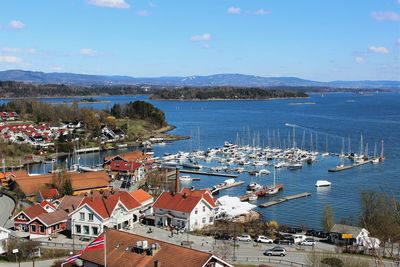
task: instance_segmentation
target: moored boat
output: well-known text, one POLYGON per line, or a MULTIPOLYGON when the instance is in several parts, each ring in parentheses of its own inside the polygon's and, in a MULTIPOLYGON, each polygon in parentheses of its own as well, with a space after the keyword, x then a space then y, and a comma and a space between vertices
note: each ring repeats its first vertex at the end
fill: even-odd
POLYGON ((317 180, 316 184, 314 185, 317 187, 326 187, 331 186, 331 182, 330 182, 326 180, 317 180))

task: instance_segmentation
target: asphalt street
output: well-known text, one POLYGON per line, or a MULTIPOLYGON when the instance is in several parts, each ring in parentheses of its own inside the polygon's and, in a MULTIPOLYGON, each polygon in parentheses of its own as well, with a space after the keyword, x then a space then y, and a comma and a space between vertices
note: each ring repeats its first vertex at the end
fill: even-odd
POLYGON ((14 202, 11 198, 6 195, 3 194, 0 198, 0 226, 4 227, 8 221, 10 216, 12 215, 12 212, 15 206, 14 202))

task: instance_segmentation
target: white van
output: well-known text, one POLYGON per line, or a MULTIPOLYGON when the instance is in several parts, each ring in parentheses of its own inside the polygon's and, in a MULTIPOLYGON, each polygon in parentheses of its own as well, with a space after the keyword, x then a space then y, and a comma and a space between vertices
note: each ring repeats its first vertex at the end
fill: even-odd
POLYGON ((294 243, 297 244, 298 244, 306 239, 306 236, 304 235, 299 234, 295 234, 293 235, 294 243))

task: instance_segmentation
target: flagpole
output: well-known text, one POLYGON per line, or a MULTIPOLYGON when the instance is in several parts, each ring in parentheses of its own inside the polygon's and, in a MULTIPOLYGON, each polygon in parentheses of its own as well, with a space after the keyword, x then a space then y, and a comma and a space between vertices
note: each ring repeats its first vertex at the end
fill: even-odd
POLYGON ((106 234, 107 228, 104 228, 104 267, 107 267, 107 263, 106 259, 107 261, 106 254, 106 234))

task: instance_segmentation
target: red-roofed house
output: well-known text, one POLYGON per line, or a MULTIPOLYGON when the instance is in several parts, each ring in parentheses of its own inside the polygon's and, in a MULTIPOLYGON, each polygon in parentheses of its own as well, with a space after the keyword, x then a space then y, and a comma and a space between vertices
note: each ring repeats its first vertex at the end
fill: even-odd
POLYGON ((144 164, 140 162, 131 161, 117 160, 113 160, 109 165, 109 171, 111 171, 115 177, 127 178, 130 182, 134 181, 138 181, 142 179, 144 176, 144 164))
POLYGON ((52 201, 58 198, 59 197, 59 193, 57 189, 55 188, 48 188, 39 191, 37 197, 37 201, 40 202, 44 201, 44 200, 48 201, 52 201))
POLYGON ((39 203, 41 207, 42 206, 47 212, 48 213, 53 212, 57 210, 57 207, 53 204, 52 203, 45 200, 43 200, 43 201, 39 203))
POLYGON ((68 213, 62 210, 58 210, 50 213, 43 213, 39 215, 32 219, 29 223, 29 228, 30 238, 36 238, 49 236, 55 233, 63 231, 67 229, 68 213))
POLYGON ((185 188, 179 193, 171 193, 165 192, 161 194, 154 204, 153 207, 156 225, 161 226, 166 226, 177 227, 191 230, 203 228, 204 226, 213 224, 215 214, 214 209, 216 206, 214 199, 213 199, 209 190, 192 190, 185 188))
MULTIPOLYGON (((96 196, 89 196, 84 198, 77 209, 71 213, 70 212, 72 234, 80 236, 92 237, 96 237, 99 233, 103 231, 104 225, 110 228, 119 229, 129 228, 138 222, 140 217, 148 207, 149 203, 148 197, 138 198, 138 200, 129 193, 124 191, 116 191, 111 194, 96 196)), ((144 196, 144 194, 139 193, 138 195, 144 196)))
POLYGON ((13 216, 14 226, 15 230, 28 231, 28 225, 30 221, 41 214, 47 213, 46 209, 44 208, 39 204, 36 204, 20 212, 14 217, 13 216))

